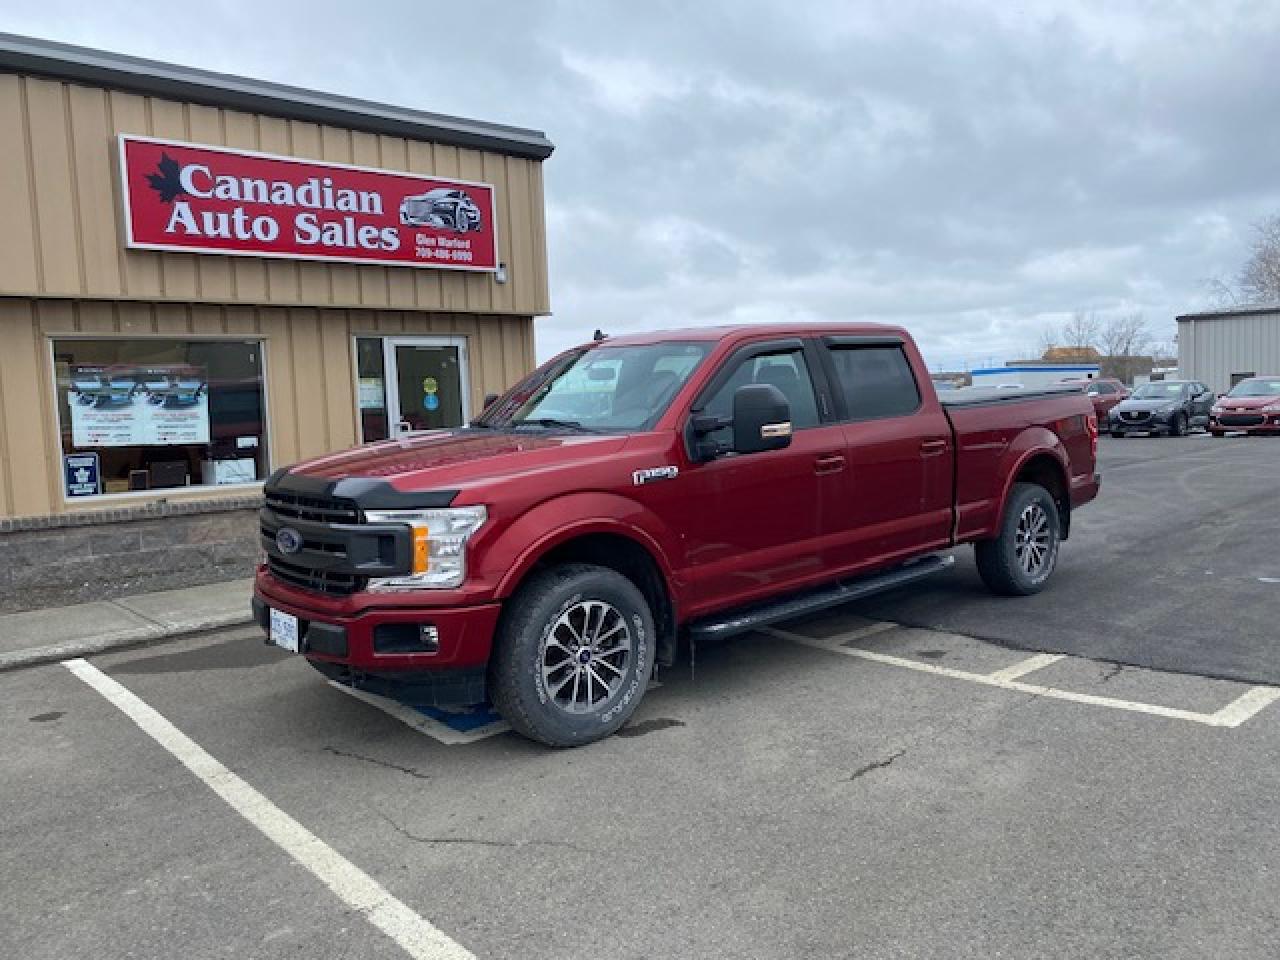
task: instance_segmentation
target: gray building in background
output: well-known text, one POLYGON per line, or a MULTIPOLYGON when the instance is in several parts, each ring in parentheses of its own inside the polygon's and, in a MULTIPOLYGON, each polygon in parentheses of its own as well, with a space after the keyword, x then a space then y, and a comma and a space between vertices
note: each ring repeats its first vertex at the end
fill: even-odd
POLYGON ((1177 316, 1179 373, 1181 377, 1202 381, 1216 392, 1225 392, 1240 380, 1257 375, 1280 375, 1280 304, 1230 308, 1177 316))

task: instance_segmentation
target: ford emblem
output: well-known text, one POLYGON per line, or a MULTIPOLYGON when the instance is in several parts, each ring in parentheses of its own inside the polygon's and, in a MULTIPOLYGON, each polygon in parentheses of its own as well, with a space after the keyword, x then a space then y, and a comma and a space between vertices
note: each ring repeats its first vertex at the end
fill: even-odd
POLYGON ((288 527, 282 527, 277 532, 275 538, 276 545, 280 552, 287 555, 296 554, 302 549, 303 543, 302 535, 295 529, 288 527))

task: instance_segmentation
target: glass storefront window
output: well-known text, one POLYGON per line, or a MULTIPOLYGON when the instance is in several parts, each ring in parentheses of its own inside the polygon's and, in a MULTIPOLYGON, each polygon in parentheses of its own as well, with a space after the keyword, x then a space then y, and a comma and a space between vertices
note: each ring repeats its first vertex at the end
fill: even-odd
POLYGON ((261 342, 254 340, 189 340, 154 338, 54 339, 53 344, 59 428, 67 473, 66 494, 73 499, 94 495, 193 486, 220 486, 264 480, 269 470, 261 342), (91 477, 96 464, 97 489, 74 480, 91 477))

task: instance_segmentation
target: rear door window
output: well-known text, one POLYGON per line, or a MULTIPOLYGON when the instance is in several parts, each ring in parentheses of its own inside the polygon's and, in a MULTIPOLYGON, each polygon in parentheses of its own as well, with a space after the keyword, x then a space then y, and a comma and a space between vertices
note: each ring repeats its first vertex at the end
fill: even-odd
POLYGON ((849 418, 853 420, 873 419, 908 415, 920 408, 921 396, 911 366, 900 345, 836 346, 829 347, 839 387, 843 393, 849 418))

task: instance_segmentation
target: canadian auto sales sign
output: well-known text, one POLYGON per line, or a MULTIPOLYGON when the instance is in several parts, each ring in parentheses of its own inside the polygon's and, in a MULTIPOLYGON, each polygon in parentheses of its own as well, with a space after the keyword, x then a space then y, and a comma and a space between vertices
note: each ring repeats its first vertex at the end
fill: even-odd
POLYGON ((129 248, 489 271, 498 268, 494 192, 491 185, 132 136, 119 137, 125 241, 129 248))

